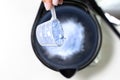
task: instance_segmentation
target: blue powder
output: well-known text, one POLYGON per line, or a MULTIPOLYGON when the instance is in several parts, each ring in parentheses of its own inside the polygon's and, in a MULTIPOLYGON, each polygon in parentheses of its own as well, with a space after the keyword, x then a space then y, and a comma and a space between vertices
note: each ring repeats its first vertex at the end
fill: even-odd
POLYGON ((47 47, 48 46, 44 47, 48 52, 47 51, 47 55, 51 58, 58 56, 63 59, 65 60, 66 59, 71 57, 75 54, 77 54, 77 52, 82 51, 84 50, 84 46, 85 32, 84 26, 80 23, 75 22, 75 20, 74 19, 68 20, 66 21, 61 23, 63 28, 64 34, 64 39, 65 37, 63 45, 59 47, 49 47, 51 46, 47 47))

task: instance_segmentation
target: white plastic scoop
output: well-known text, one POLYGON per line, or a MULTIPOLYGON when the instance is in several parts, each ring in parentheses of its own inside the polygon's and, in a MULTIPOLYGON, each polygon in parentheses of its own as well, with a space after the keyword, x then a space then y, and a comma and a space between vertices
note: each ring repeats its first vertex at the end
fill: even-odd
POLYGON ((41 46, 61 46, 63 44, 64 40, 64 32, 59 20, 57 19, 56 14, 54 6, 51 10, 51 14, 52 16, 50 20, 41 24, 38 25, 36 29, 36 36, 38 41, 41 46))

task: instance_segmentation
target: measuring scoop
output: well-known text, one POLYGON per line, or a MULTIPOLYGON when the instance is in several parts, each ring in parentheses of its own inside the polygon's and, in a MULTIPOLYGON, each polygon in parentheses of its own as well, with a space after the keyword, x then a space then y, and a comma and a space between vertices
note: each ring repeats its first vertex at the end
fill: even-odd
POLYGON ((57 19, 56 14, 54 6, 51 10, 51 14, 52 16, 50 20, 38 25, 36 29, 36 36, 38 41, 41 46, 62 46, 62 45, 64 42, 64 33, 61 23, 60 25, 60 21, 57 19))

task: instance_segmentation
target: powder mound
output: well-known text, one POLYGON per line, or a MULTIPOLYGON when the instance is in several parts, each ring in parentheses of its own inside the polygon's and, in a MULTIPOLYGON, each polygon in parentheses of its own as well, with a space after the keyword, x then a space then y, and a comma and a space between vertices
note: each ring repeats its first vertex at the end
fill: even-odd
POLYGON ((77 22, 73 19, 69 20, 66 21, 62 22, 61 22, 64 32, 64 39, 65 37, 64 44, 62 46, 58 47, 49 47, 51 46, 47 47, 48 46, 44 47, 47 51, 47 55, 51 58, 58 56, 62 59, 64 59, 64 60, 73 56, 73 55, 78 53, 79 52, 84 50, 84 45, 85 31, 84 26, 80 23, 77 22))

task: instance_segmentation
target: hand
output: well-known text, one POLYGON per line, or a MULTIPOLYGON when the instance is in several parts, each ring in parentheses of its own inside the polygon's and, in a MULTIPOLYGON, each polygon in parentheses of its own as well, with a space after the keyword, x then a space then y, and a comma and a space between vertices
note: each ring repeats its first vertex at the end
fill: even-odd
POLYGON ((57 6, 58 4, 62 4, 63 2, 63 0, 42 0, 44 3, 44 7, 45 5, 46 10, 50 10, 53 6, 57 6))

